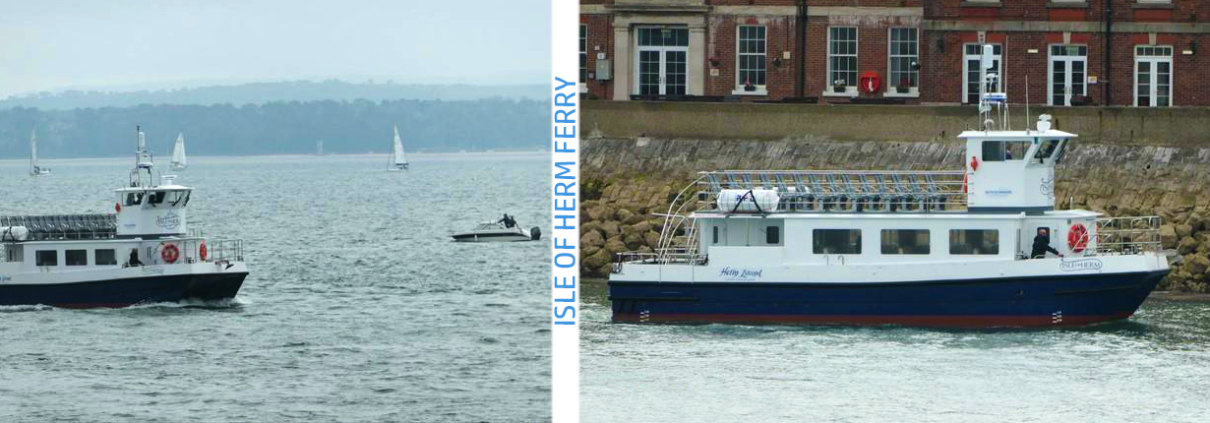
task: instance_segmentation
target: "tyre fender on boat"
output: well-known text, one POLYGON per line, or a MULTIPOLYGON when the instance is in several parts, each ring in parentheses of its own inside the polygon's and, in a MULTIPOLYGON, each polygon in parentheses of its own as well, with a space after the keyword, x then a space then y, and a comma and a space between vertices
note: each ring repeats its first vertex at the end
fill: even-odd
POLYGON ((173 244, 164 244, 161 250, 161 259, 165 262, 170 264, 174 263, 179 260, 180 256, 180 252, 178 247, 173 244))

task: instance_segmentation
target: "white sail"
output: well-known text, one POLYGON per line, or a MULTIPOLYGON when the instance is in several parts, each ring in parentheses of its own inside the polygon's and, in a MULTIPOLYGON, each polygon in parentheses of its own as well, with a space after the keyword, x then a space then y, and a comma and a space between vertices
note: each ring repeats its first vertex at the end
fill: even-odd
POLYGON ((36 130, 32 130, 31 133, 30 143, 31 159, 31 169, 35 170, 38 168, 37 151, 36 134, 36 130))
POLYGON ((34 176, 48 175, 50 173, 50 169, 41 167, 38 162, 37 151, 36 130, 31 130, 30 147, 30 174, 34 176))
POLYGON ((407 161, 400 135, 396 126, 394 129, 393 154, 393 163, 397 165, 406 165, 407 161))
POLYGON ((185 149, 185 141, 182 133, 180 133, 174 146, 171 165, 174 170, 183 170, 187 165, 185 149))

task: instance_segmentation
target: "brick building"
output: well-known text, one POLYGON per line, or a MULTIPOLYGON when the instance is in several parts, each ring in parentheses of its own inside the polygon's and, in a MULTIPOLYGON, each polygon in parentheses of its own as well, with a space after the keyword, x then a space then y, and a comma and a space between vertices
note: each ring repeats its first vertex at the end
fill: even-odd
POLYGON ((1210 73, 1210 0, 581 0, 581 76, 590 95, 601 99, 623 100, 643 98, 748 101, 893 102, 939 104, 973 103, 977 96, 977 59, 981 43, 993 44, 1005 89, 1016 104, 1025 101, 1026 80, 1031 104, 1066 105, 1092 104, 1150 107, 1181 106, 1210 106, 1210 88, 1201 83, 1210 73))

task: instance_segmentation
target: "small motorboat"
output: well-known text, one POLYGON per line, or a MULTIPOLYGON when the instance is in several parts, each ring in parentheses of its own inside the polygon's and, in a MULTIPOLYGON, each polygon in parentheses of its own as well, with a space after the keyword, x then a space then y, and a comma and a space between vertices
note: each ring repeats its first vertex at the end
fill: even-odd
POLYGON ((454 233, 450 236, 457 242, 500 242, 533 241, 539 240, 541 233, 539 227, 534 227, 528 230, 524 229, 510 217, 506 215, 504 219, 480 223, 474 230, 454 233))

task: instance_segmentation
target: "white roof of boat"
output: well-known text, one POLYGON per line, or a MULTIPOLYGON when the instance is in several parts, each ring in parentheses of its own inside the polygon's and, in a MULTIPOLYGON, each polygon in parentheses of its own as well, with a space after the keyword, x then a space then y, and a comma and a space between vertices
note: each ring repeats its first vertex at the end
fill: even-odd
POLYGON ((142 186, 132 187, 124 187, 116 189, 115 191, 136 191, 159 190, 191 190, 192 188, 184 186, 174 184, 172 185, 142 186))
POLYGON ((1047 211, 1040 215, 1027 215, 1022 212, 977 212, 959 211, 920 213, 908 212, 776 212, 765 215, 757 213, 727 213, 714 210, 708 211, 698 211, 693 213, 694 217, 701 218, 791 218, 843 219, 947 219, 961 220, 998 219, 1024 217, 1035 218, 1039 217, 1058 218, 1081 218, 1101 216, 1102 213, 1086 210, 1059 210, 1047 211))
POLYGON ((964 131, 957 136, 960 138, 1031 138, 1035 137, 1054 138, 1065 138, 1078 137, 1078 135, 1058 130, 1052 129, 1047 131, 1026 130, 994 131, 986 131, 970 130, 964 131))

